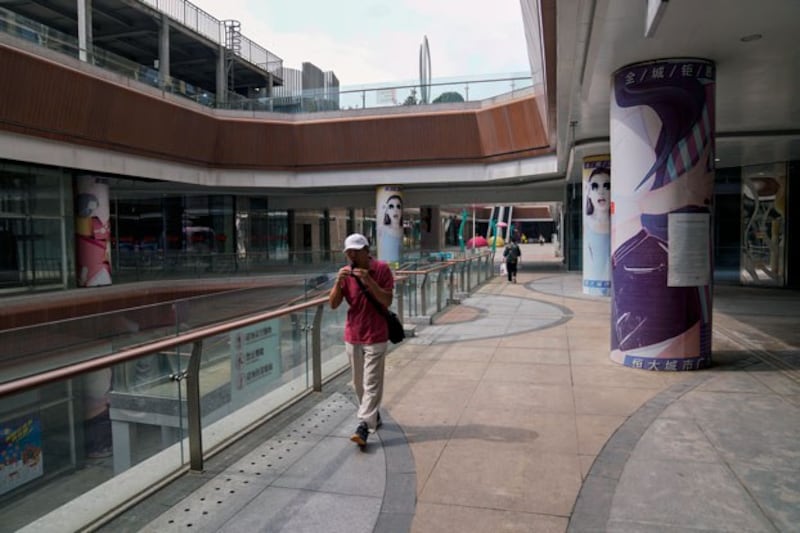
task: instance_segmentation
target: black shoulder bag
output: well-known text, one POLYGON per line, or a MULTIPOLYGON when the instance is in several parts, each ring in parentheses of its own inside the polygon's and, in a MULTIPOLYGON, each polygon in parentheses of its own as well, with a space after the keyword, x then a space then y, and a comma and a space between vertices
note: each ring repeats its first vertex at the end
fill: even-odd
POLYGON ((386 308, 378 302, 365 286, 359 278, 354 276, 355 279, 363 293, 380 314, 384 316, 387 322, 389 340, 394 344, 401 342, 405 338, 405 334, 403 326, 398 317, 391 309, 386 308))

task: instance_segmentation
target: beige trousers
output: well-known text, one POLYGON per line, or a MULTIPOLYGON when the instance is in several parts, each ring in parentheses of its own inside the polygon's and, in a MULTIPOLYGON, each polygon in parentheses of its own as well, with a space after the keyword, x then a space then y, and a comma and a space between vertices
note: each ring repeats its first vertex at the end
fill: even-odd
POLYGON ((384 357, 389 344, 385 343, 372 344, 355 344, 346 343, 346 350, 350 361, 353 384, 359 403, 357 417, 360 422, 366 422, 370 430, 376 429, 378 411, 383 396, 384 374, 384 357))

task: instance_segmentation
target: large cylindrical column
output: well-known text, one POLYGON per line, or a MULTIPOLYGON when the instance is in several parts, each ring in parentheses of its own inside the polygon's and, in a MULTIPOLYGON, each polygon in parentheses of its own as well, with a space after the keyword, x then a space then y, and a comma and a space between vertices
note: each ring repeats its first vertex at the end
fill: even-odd
POLYGON ((376 193, 376 222, 377 246, 377 255, 378 259, 388 262, 393 269, 399 266, 402 254, 403 236, 403 196, 400 187, 394 186, 379 186, 376 193))
POLYGON ((111 285, 110 248, 110 219, 109 188, 107 179, 91 176, 78 176, 76 182, 75 225, 76 229, 77 283, 78 287, 91 287, 107 285, 111 285))
POLYGON ((712 297, 711 292, 712 270, 711 211, 714 171, 714 111, 715 64, 704 59, 665 59, 626 66, 614 73, 610 118, 611 159, 614 163, 614 183, 611 196, 612 305, 611 359, 627 366, 655 370, 691 370, 708 366, 711 360, 712 297))
POLYGON ((610 246, 610 159, 607 154, 584 158, 583 167, 583 289, 583 294, 606 296, 610 294, 611 281, 610 266, 611 259, 610 246))

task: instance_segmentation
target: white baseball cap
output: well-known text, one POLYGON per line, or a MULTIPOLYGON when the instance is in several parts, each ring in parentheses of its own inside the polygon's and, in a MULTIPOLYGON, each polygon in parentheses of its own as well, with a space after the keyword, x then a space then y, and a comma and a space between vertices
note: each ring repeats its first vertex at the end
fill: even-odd
POLYGON ((350 235, 345 239, 344 246, 344 251, 351 250, 358 250, 369 247, 369 242, 367 238, 361 234, 355 233, 350 235))

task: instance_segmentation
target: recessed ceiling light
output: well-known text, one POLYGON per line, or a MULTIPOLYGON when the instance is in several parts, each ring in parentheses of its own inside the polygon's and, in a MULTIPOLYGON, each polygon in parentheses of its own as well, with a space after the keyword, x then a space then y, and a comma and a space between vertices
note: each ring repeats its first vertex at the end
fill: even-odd
POLYGON ((762 38, 762 34, 751 34, 741 37, 740 40, 742 42, 750 42, 759 40, 762 38))
POLYGON ((720 162, 720 158, 715 158, 714 161, 716 162, 720 162))

